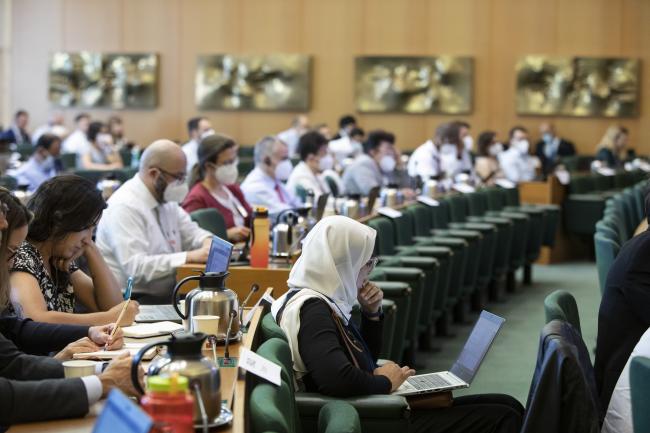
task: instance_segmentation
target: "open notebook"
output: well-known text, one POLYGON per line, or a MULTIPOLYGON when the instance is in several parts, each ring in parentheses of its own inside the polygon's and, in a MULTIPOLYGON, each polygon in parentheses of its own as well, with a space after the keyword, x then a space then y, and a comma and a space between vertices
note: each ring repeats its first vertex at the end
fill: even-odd
MULTIPOLYGON (((94 352, 79 353, 73 354, 73 359, 90 360, 110 360, 118 357, 124 354, 129 354, 134 357, 146 344, 144 343, 129 343, 124 344, 123 348, 118 350, 112 350, 106 351, 102 350, 94 352)), ((158 353, 159 349, 154 347, 145 354, 142 359, 147 360, 151 360, 158 353)))

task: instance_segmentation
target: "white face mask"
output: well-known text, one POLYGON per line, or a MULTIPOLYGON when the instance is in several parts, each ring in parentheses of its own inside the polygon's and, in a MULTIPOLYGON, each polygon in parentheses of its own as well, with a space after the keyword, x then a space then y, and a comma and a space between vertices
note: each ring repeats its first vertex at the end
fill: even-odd
POLYGON ((497 142, 490 147, 488 152, 490 156, 495 156, 495 157, 502 152, 503 152, 503 146, 501 143, 497 142))
POLYGON ((473 138, 469 135, 468 135, 464 137, 463 141, 465 150, 467 151, 471 151, 473 149, 474 143, 473 138))
POLYGON ((163 200, 166 202, 174 202, 178 203, 182 202, 187 195, 189 190, 188 186, 186 182, 180 182, 174 181, 174 182, 167 184, 163 196, 163 200))
POLYGON ((109 147, 113 145, 113 139, 111 135, 107 133, 101 133, 97 135, 96 140, 99 145, 109 147))
POLYGON ((394 158, 390 155, 386 155, 381 158, 379 165, 382 172, 387 174, 393 172, 396 166, 396 162, 394 158))
POLYGON ((514 143, 514 147, 523 155, 524 154, 528 154, 529 150, 529 144, 528 140, 524 139, 525 140, 520 140, 514 143))
POLYGON ((275 169, 275 176, 276 180, 282 181, 286 181, 289 177, 292 171, 293 167, 289 159, 285 159, 278 164, 275 169))
POLYGON ((319 164, 319 170, 322 172, 333 169, 334 161, 330 154, 326 155, 320 159, 319 164))
POLYGON ((214 174, 218 182, 225 185, 232 184, 236 182, 238 175, 238 170, 237 163, 234 162, 229 164, 219 166, 214 170, 214 174))

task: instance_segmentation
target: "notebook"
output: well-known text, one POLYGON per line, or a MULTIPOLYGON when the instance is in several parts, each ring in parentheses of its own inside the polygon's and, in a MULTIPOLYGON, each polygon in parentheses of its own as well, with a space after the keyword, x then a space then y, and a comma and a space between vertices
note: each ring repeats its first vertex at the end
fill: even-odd
POLYGON ((146 338, 171 334, 176 331, 184 329, 184 325, 168 321, 162 321, 164 322, 150 323, 144 323, 122 328, 125 337, 130 338, 146 338))
MULTIPOLYGON (((128 354, 134 356, 147 344, 143 343, 131 343, 129 342, 124 344, 123 348, 118 350, 106 350, 108 351, 100 350, 95 352, 77 353, 73 355, 73 359, 90 360, 111 360, 124 354, 128 354)), ((142 359, 145 360, 151 360, 156 356, 159 350, 159 347, 154 347, 145 354, 142 359)))

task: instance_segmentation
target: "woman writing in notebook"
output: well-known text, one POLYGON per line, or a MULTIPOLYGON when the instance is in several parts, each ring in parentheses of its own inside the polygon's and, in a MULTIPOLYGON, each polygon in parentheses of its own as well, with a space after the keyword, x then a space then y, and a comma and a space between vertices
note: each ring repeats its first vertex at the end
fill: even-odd
MULTIPOLYGON (((116 321, 123 307, 121 289, 92 239, 92 235, 106 205, 100 193, 91 181, 74 175, 67 175, 54 178, 42 184, 27 205, 34 216, 26 233, 26 240, 16 250, 12 250, 13 264, 11 269, 12 305, 18 316, 43 322, 94 325, 100 325, 116 321), (75 262, 82 257, 86 260, 90 275, 81 270, 75 262), (75 314, 77 301, 81 304, 87 313, 75 314)), ((138 311, 138 303, 131 301, 120 325, 131 324, 138 311)))
MULTIPOLYGON (((70 359, 74 353, 95 351, 107 344, 109 350, 121 348, 123 343, 122 332, 119 328, 112 339, 109 335, 115 324, 94 327, 40 323, 15 317, 3 312, 0 316, 0 431, 13 423, 38 421, 83 416, 93 404, 113 388, 118 388, 128 394, 137 395, 130 380, 131 359, 127 356, 114 360, 99 376, 65 379, 61 361, 70 359), (59 351, 53 358, 45 356, 33 356, 59 351)), ((9 297, 8 268, 13 260, 11 252, 24 240, 30 213, 8 190, 0 187, 0 310, 4 309, 9 297)))
MULTIPOLYGON (((334 216, 323 219, 312 229, 304 240, 302 254, 291 270, 288 282, 289 292, 274 302, 272 309, 274 317, 287 336, 291 350, 295 376, 303 390, 338 397, 391 393, 416 372, 406 366, 400 366, 390 361, 380 367, 376 365, 382 334, 381 290, 367 280, 376 262, 371 256, 374 249, 376 233, 373 229, 346 217, 334 216), (350 321, 353 304, 360 303, 362 315, 361 330, 350 321)), ((457 397, 450 407, 427 410, 413 410, 409 421, 414 432, 520 432, 523 409, 515 399, 505 395, 457 397)))

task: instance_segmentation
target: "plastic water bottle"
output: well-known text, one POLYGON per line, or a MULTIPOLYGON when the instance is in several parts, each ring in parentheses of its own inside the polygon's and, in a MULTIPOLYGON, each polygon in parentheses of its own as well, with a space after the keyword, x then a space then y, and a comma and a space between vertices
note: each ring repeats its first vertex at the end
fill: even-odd
POLYGON ((253 223, 252 238, 250 252, 250 262, 252 267, 259 268, 267 268, 269 259, 269 241, 270 225, 268 209, 264 207, 255 207, 253 215, 253 223))
POLYGON ((186 377, 175 374, 171 376, 151 376, 147 378, 147 393, 141 399, 141 408, 150 415, 154 421, 153 433, 194 433, 193 417, 194 407, 194 398, 188 393, 189 383, 186 377))

